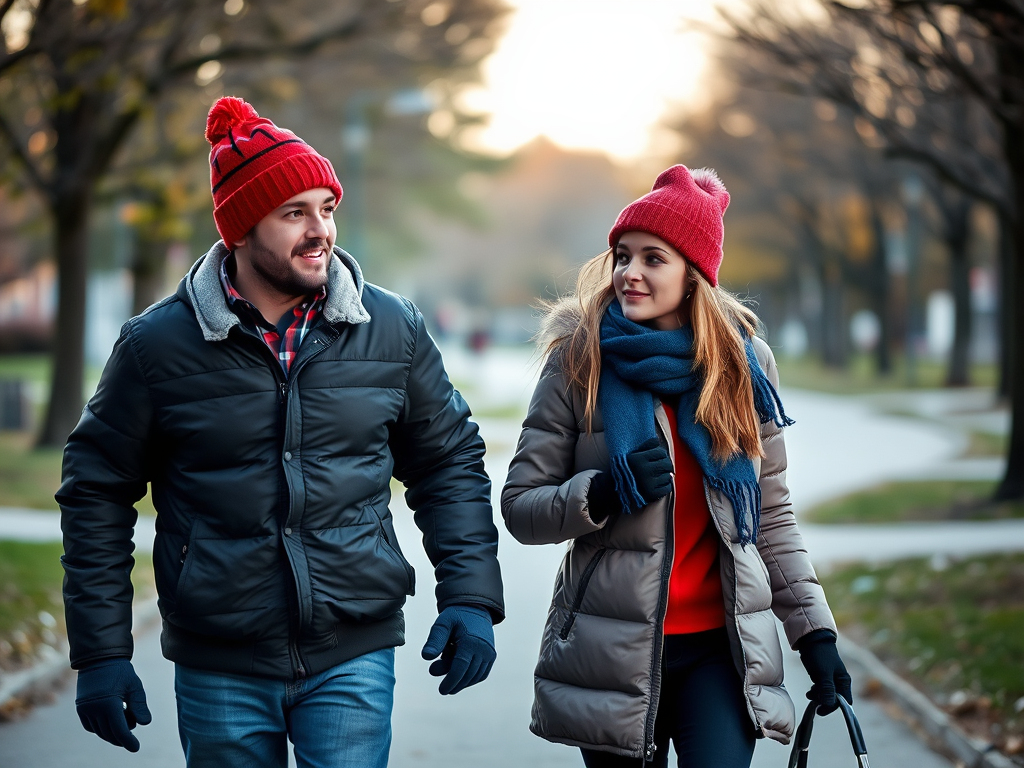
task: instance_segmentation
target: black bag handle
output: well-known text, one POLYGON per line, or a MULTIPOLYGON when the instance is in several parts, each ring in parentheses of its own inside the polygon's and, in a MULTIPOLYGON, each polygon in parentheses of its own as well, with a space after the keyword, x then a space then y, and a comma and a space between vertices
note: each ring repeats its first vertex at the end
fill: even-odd
MULTIPOLYGON (((787 768, 807 768, 808 752, 814 720, 818 704, 812 701, 806 708, 794 738, 794 743, 787 768)), ((867 749, 859 722, 850 703, 841 695, 837 694, 837 702, 846 722, 853 749, 858 761, 857 768, 870 768, 868 760, 867 749)))

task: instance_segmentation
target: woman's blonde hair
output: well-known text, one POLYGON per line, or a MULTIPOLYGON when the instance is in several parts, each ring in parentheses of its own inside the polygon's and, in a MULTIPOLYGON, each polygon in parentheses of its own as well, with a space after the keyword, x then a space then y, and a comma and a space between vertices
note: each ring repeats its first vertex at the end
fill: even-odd
MULTIPOLYGON (((754 335, 759 325, 757 316, 735 296, 722 288, 713 286, 687 262, 687 277, 691 319, 694 336, 694 364, 703 381, 696 413, 697 420, 709 430, 715 459, 723 460, 739 452, 751 458, 763 456, 760 438, 760 421, 754 405, 751 377, 744 342, 754 335)), ((557 303, 544 306, 549 313, 565 302, 577 303, 578 323, 547 341, 545 355, 557 351, 570 385, 578 387, 585 397, 585 419, 587 432, 591 431, 601 369, 600 324, 606 310, 616 298, 612 282, 613 250, 609 249, 586 262, 579 271, 574 292, 557 303)))

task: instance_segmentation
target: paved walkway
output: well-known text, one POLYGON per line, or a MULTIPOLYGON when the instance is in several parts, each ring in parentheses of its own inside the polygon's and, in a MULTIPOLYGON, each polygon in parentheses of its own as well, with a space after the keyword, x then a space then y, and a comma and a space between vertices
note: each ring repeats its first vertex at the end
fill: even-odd
MULTIPOLYGON (((495 630, 499 657, 489 680, 454 697, 441 697, 418 652, 435 615, 430 565, 417 543, 420 537, 401 499, 393 503, 397 532, 419 577, 419 594, 407 604, 408 645, 398 650, 392 767, 530 766, 534 768, 581 765, 577 751, 536 738, 527 730, 532 696, 532 671, 554 577, 564 546, 523 547, 506 534, 496 510, 509 619, 495 630)), ((798 509, 879 481, 916 475, 931 465, 952 462, 964 444, 961 431, 916 419, 879 415, 869 402, 784 390, 786 409, 799 423, 787 431, 793 497, 798 509)), ((52 706, 40 707, 25 720, 0 726, 0 765, 15 768, 48 768, 52 766, 178 768, 183 764, 176 736, 171 665, 160 657, 157 632, 148 632, 139 640, 135 660, 150 699, 155 723, 138 731, 143 750, 135 756, 113 748, 80 729, 73 707, 73 687, 69 686, 52 706)), ((872 528, 805 526, 813 558, 822 565, 842 559, 961 552, 1024 547, 1024 529, 1012 522, 998 526, 946 524, 926 527, 872 528)), ((533 386, 525 355, 474 357, 455 352, 445 354, 453 380, 472 382, 477 395, 468 399, 482 415, 516 404, 524 408, 533 386)), ((871 700, 857 698, 874 768, 948 768, 950 763, 929 751, 908 729, 871 700)), ((519 419, 479 418, 489 449, 487 461, 497 497, 519 433, 519 419)), ((842 719, 837 715, 816 724, 812 765, 826 768, 853 765, 842 719)), ((56 515, 19 510, 0 511, 0 538, 13 536, 35 540, 60 537, 56 515)), ((800 710, 809 683, 795 653, 786 652, 787 684, 800 710)), ((785 765, 788 749, 766 741, 755 752, 754 768, 785 765)), ((152 546, 151 521, 143 519, 135 538, 141 550, 152 546)))

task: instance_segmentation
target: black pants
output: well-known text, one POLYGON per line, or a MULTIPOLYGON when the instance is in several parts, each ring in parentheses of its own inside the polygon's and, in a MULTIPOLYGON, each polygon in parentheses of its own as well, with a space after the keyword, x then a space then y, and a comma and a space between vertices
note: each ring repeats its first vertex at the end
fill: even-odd
MULTIPOLYGON (((668 744, 671 739, 678 756, 678 768, 749 768, 755 744, 755 730, 746 708, 741 679, 732 661, 726 632, 723 628, 699 633, 665 636, 661 696, 655 727, 656 750, 651 765, 657 768, 667 768, 668 744)), ((628 758, 601 751, 581 749, 586 768, 639 768, 645 764, 642 759, 628 758)))

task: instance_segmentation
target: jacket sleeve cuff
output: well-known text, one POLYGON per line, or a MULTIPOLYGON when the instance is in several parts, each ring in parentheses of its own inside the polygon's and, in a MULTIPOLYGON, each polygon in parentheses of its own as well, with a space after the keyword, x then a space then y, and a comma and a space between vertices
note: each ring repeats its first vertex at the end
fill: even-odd
POLYGON ((798 639, 793 647, 799 652, 810 645, 817 643, 835 643, 837 639, 837 634, 829 628, 823 628, 814 630, 798 639))

